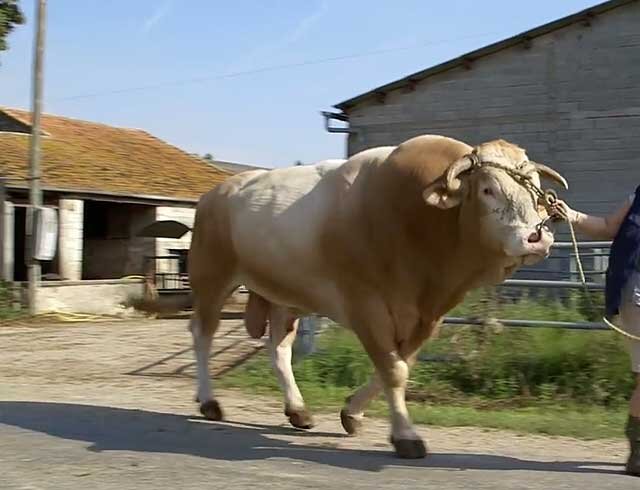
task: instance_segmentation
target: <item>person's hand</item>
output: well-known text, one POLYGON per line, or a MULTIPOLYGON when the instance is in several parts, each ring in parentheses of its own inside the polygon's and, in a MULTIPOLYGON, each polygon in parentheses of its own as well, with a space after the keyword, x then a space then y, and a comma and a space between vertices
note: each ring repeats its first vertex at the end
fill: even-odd
POLYGON ((550 214, 551 218, 554 219, 567 221, 574 222, 577 214, 574 210, 569 207, 563 200, 558 200, 551 205, 550 214))

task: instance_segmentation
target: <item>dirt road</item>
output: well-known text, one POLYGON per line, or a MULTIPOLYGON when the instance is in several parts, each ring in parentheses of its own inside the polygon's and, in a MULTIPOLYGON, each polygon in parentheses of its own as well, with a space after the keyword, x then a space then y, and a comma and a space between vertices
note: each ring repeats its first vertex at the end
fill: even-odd
MULTIPOLYGON (((195 415, 193 367, 185 321, 173 320, 26 328, 0 327, 0 489, 121 490, 164 489, 313 489, 362 488, 391 489, 419 488, 458 489, 539 489, 588 488, 626 490, 640 488, 640 480, 620 474, 627 447, 623 440, 587 442, 565 438, 527 437, 494 430, 422 428, 433 454, 420 462, 394 459, 387 443, 387 422, 368 419, 366 432, 362 438, 347 438, 343 434, 336 414, 318 416, 319 427, 306 434, 287 427, 279 401, 230 392, 218 393, 230 422, 210 424, 195 415)), ((222 331, 229 339, 240 338, 230 322, 222 331)))

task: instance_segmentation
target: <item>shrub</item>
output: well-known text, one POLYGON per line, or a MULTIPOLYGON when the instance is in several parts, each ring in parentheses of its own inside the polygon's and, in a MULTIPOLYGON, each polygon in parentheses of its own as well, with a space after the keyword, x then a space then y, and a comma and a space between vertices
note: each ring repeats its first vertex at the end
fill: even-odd
MULTIPOLYGON (((454 355, 456 359, 443 362, 418 362, 412 372, 409 389, 414 399, 449 399, 453 397, 478 397, 490 400, 516 400, 520 403, 534 399, 538 401, 565 400, 608 406, 621 403, 631 392, 633 381, 624 339, 615 333, 604 331, 577 331, 552 328, 513 328, 444 326, 438 338, 425 345, 424 353, 454 355)), ((325 386, 343 387, 352 389, 366 382, 372 370, 371 364, 356 338, 346 330, 333 327, 319 339, 317 353, 306 358, 296 368, 297 378, 302 382, 325 386)), ((580 295, 571 296, 563 302, 555 299, 532 299, 526 296, 509 300, 492 297, 486 291, 473 293, 452 315, 472 315, 495 308, 500 318, 521 318, 566 321, 587 320, 587 311, 580 295)))

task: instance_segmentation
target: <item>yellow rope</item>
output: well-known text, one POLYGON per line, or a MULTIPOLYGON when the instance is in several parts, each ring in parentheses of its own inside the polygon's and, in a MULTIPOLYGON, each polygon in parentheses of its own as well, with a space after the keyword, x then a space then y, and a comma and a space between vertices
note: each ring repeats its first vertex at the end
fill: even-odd
MULTIPOLYGON (((578 244, 573 226, 571 222, 567 220, 571 234, 572 242, 581 282, 584 288, 588 303, 593 311, 595 308, 592 302, 580 256, 578 244)), ((640 341, 640 337, 632 334, 615 325, 604 316, 603 316, 602 320, 610 328, 620 334, 634 341, 640 341)))

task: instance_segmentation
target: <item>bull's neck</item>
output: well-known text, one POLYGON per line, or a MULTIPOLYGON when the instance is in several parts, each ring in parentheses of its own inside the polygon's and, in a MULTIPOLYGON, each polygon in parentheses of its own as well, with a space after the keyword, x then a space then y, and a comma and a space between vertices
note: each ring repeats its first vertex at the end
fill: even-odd
POLYGON ((425 289, 436 295, 443 290, 461 294, 477 286, 484 276, 497 265, 491 254, 483 254, 474 238, 461 233, 459 207, 441 210, 427 204, 423 201, 421 184, 405 176, 379 168, 370 175, 366 193, 360 194, 364 215, 363 232, 369 252, 369 260, 361 263, 368 268, 366 276, 374 276, 382 288, 391 285, 404 291, 408 297, 418 298, 425 289))
POLYGON ((473 239, 460 232, 456 213, 450 213, 446 219, 441 219, 437 225, 433 227, 432 232, 414 235, 398 233, 387 238, 387 243, 395 253, 391 254, 380 254, 389 261, 383 266, 384 275, 380 276, 381 284, 392 284, 396 290, 393 294, 396 298, 401 291, 405 299, 413 298, 419 310, 434 318, 444 314, 463 299, 467 292, 487 283, 487 278, 492 277, 501 266, 500 261, 491 254, 483 251, 473 239))

